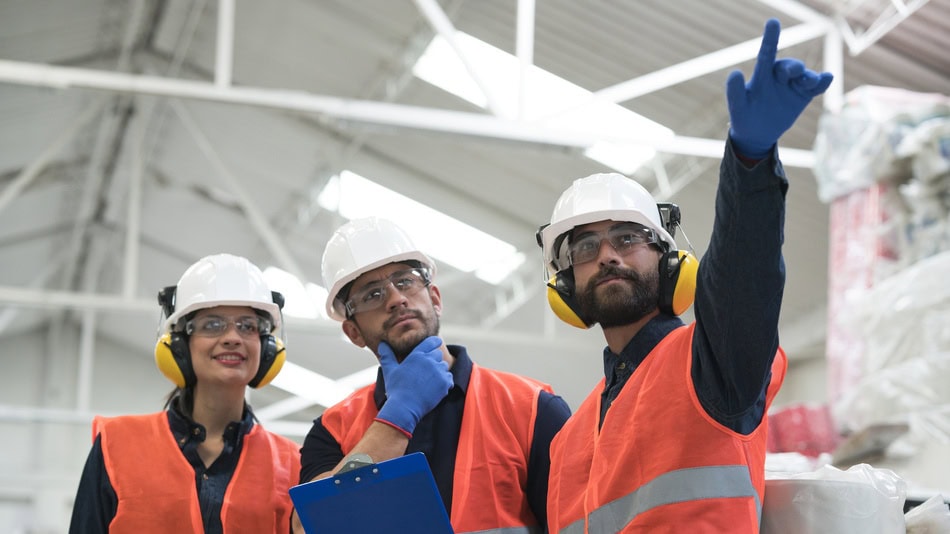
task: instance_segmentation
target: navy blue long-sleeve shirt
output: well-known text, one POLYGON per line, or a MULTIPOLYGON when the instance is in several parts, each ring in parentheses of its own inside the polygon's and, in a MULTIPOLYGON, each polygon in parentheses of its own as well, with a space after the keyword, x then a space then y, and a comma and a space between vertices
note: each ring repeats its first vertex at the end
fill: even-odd
MULTIPOLYGON (((419 421, 408 444, 406 454, 423 451, 428 461, 446 509, 451 511, 455 463, 465 398, 472 370, 472 362, 464 346, 447 345, 455 360, 451 370, 454 384, 444 399, 430 412, 419 421)), ((549 443, 570 415, 570 408, 561 397, 542 391, 539 397, 534 436, 528 459, 527 499, 533 513, 546 530, 546 502, 550 464, 549 443)), ((301 481, 308 481, 320 474, 332 470, 345 456, 339 444, 322 424, 322 418, 317 418, 305 440, 301 452, 301 481)), ((378 374, 374 396, 375 405, 380 408, 385 400, 385 386, 381 370, 378 374)))
MULTIPOLYGON (((775 148, 769 157, 747 167, 736 155, 730 139, 721 166, 715 208, 715 219, 709 246, 699 265, 694 311, 696 327, 692 341, 692 378, 699 400, 708 414, 724 426, 743 434, 749 434, 759 425, 765 413, 766 390, 771 378, 771 366, 778 347, 778 322, 785 281, 785 267, 781 249, 784 239, 785 199, 788 183, 775 148)), ((660 314, 647 323, 617 356, 605 347, 604 357, 606 385, 602 393, 601 422, 609 407, 640 363, 670 331, 684 324, 678 317, 660 314)))

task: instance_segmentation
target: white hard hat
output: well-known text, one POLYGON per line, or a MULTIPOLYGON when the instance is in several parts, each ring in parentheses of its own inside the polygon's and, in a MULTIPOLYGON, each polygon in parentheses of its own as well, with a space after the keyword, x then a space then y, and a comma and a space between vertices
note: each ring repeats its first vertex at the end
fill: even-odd
POLYGON ((550 224, 539 230, 539 240, 548 277, 570 266, 566 254, 567 240, 563 238, 577 226, 605 220, 639 223, 656 231, 661 240, 673 250, 677 248, 674 239, 663 226, 657 204, 651 194, 637 182, 617 173, 599 173, 575 180, 571 186, 563 192, 553 210, 550 224))
POLYGON ((337 229, 327 244, 322 257, 322 272, 325 286, 328 290, 326 305, 327 315, 342 322, 346 317, 343 302, 337 302, 338 295, 342 288, 363 274, 379 267, 392 263, 410 261, 418 261, 428 268, 431 276, 435 275, 436 267, 434 262, 414 245, 408 235, 394 223, 386 219, 375 217, 351 220, 337 229))
POLYGON ((246 306, 269 313, 274 328, 279 330, 281 323, 280 307, 276 303, 260 269, 245 258, 228 254, 216 254, 202 258, 188 268, 181 277, 176 287, 175 294, 174 310, 168 317, 164 324, 164 332, 168 332, 180 319, 197 310, 218 306, 246 306))

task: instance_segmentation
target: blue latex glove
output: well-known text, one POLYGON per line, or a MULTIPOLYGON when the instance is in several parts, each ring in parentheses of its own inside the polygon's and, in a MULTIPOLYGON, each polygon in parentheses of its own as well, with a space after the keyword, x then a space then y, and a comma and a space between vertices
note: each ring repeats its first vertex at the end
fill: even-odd
POLYGON ((410 436, 421 418, 435 407, 446 395, 454 382, 441 350, 442 340, 434 335, 421 341, 402 362, 398 363, 390 346, 385 342, 381 342, 378 348, 378 353, 386 388, 387 399, 376 418, 400 429, 410 436))
POLYGON ((782 134, 793 125, 797 118, 814 97, 823 93, 831 83, 833 74, 825 72, 820 74, 806 68, 803 62, 794 58, 775 60, 780 31, 780 22, 775 19, 768 19, 753 74, 747 85, 742 74, 739 70, 731 72, 728 78, 726 90, 730 119, 730 136, 737 152, 748 158, 761 159, 767 156, 782 134))

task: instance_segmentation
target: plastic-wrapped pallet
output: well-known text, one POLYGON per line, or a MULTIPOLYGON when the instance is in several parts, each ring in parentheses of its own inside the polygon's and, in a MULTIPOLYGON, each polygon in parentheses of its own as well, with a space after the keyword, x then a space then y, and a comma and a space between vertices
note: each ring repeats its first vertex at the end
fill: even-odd
POLYGON ((906 495, 906 486, 903 480, 890 470, 874 468, 866 464, 859 464, 845 471, 829 466, 824 466, 814 471, 776 478, 767 478, 762 514, 762 534, 795 534, 824 532, 839 534, 905 534, 905 526, 903 508, 906 495))
POLYGON ((847 93, 841 111, 821 117, 814 148, 816 161, 814 170, 818 184, 818 193, 821 200, 827 203, 834 199, 878 183, 902 183, 915 172, 916 148, 923 148, 916 164, 935 169, 943 167, 950 159, 946 146, 940 147, 940 124, 950 117, 950 98, 946 95, 931 93, 918 93, 896 88, 862 86, 847 93), (938 142, 931 147, 923 147, 928 137, 938 142), (905 143, 914 139, 924 142, 914 146, 905 143))
POLYGON ((829 288, 827 346, 827 397, 834 424, 845 440, 834 453, 836 465, 847 465, 851 461, 869 461, 902 474, 910 487, 925 494, 946 491, 950 473, 945 459, 950 452, 950 293, 947 276, 950 271, 950 96, 916 93, 900 89, 862 86, 848 93, 841 111, 823 115, 815 145, 815 171, 820 198, 829 204, 829 288))
POLYGON ((862 87, 849 92, 841 112, 823 116, 815 145, 817 178, 820 198, 830 204, 828 335, 827 339, 828 397, 834 418, 842 433, 857 432, 873 423, 908 422, 924 409, 930 414, 946 402, 941 393, 930 388, 930 381, 941 378, 944 385, 950 371, 944 360, 950 351, 950 342, 940 336, 949 330, 947 285, 945 281, 946 266, 936 259, 950 251, 950 97, 881 87, 862 87))

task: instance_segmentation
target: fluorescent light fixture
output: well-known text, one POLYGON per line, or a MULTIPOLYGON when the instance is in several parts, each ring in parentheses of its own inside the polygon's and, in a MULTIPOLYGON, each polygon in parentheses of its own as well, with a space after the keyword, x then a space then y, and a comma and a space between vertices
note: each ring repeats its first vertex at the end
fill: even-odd
MULTIPOLYGON (((504 118, 530 121, 568 131, 596 132, 606 138, 628 135, 633 131, 655 139, 673 138, 674 134, 672 130, 614 103, 594 99, 591 92, 551 73, 532 65, 527 71, 523 101, 519 92, 520 64, 516 57, 462 32, 455 33, 456 42, 472 68, 477 70, 498 109, 494 110, 496 114, 504 118)), ((412 69, 416 76, 481 108, 487 108, 487 97, 472 78, 451 46, 440 36, 436 36, 412 69)), ((657 154, 654 149, 638 145, 594 141, 585 151, 585 155, 625 174, 631 174, 657 154)))
POLYGON ((326 209, 335 211, 349 220, 371 216, 378 216, 394 221, 410 235, 415 245, 439 262, 444 262, 464 272, 472 272, 482 280, 495 285, 499 283, 524 262, 525 256, 512 245, 421 203, 382 186, 350 171, 343 171, 339 175, 332 177, 317 199, 319 205, 326 209))
POLYGON ((270 289, 282 293, 285 298, 285 305, 282 311, 284 315, 303 318, 327 318, 324 306, 327 295, 327 289, 312 283, 304 283, 292 274, 274 266, 267 266, 262 273, 270 289))

